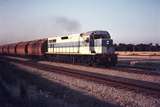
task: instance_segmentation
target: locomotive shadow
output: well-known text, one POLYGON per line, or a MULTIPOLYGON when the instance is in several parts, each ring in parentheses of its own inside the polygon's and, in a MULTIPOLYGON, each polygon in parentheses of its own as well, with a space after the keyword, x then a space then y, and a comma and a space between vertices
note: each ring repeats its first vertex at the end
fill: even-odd
MULTIPOLYGON (((20 87, 22 91, 21 94, 25 94, 19 96, 23 97, 27 96, 28 99, 31 96, 26 94, 30 85, 35 86, 36 88, 37 93, 49 93, 52 97, 53 95, 53 99, 48 99, 45 95, 40 97, 44 97, 39 99, 41 99, 42 100, 34 101, 27 99, 26 103, 22 102, 24 101, 20 101, 23 106, 32 107, 35 106, 44 107, 61 107, 66 106, 65 104, 55 103, 57 105, 49 105, 48 101, 49 102, 55 102, 55 99, 60 99, 64 102, 70 105, 81 107, 117 107, 117 106, 108 102, 105 102, 98 99, 92 96, 86 95, 83 93, 79 91, 77 91, 66 86, 64 86, 55 82, 54 82, 35 74, 27 72, 26 70, 21 70, 17 67, 13 65, 10 64, 8 60, 7 65, 8 66, 4 65, 9 69, 13 71, 12 72, 10 75, 17 75, 13 77, 19 78, 19 81, 21 85, 20 87), (25 105, 23 105, 23 104, 27 104, 25 105)), ((6 67, 5 69, 3 65, 3 69, 0 69, 6 71, 6 67)), ((7 80, 8 78, 10 76, 7 76, 7 80)), ((10 80, 10 81, 14 82, 11 80, 10 80)), ((8 72, 7 75, 9 74, 8 72)))

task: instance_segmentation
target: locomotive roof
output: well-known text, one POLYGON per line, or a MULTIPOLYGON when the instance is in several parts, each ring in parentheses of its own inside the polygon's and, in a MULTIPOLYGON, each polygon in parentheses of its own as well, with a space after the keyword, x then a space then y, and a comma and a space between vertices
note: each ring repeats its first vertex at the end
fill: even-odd
POLYGON ((111 35, 107 32, 109 31, 97 30, 93 30, 95 31, 90 31, 82 33, 83 34, 89 35, 94 34, 100 34, 111 35))
POLYGON ((59 37, 70 36, 74 36, 83 35, 90 36, 91 34, 95 34, 100 35, 100 34, 109 36, 110 38, 110 35, 108 31, 98 30, 93 30, 95 31, 90 31, 78 34, 74 34, 62 35, 58 36, 50 37, 47 39, 51 39, 59 37))

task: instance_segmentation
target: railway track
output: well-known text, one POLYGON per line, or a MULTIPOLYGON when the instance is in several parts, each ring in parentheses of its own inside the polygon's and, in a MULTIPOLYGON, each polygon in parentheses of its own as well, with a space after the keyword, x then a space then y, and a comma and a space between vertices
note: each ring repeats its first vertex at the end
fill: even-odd
POLYGON ((160 73, 155 71, 156 70, 150 69, 149 69, 141 67, 137 67, 126 65, 118 65, 115 67, 110 67, 105 69, 116 70, 123 72, 132 73, 140 74, 151 75, 159 75, 160 77, 160 73))
POLYGON ((160 71, 159 65, 160 59, 159 59, 160 57, 158 56, 118 56, 118 62, 117 67, 121 67, 125 68, 129 69, 127 68, 142 70, 149 71, 153 71, 150 73, 153 73, 151 74, 155 73, 154 71, 160 71))
POLYGON ((87 80, 96 82, 113 86, 117 88, 123 88, 131 90, 141 90, 141 92, 148 92, 152 94, 160 96, 160 84, 151 82, 144 81, 132 79, 119 77, 117 76, 103 75, 103 74, 87 72, 88 71, 83 72, 80 70, 75 70, 68 68, 53 66, 45 64, 42 64, 31 61, 23 61, 12 59, 6 59, 13 62, 22 64, 23 65, 28 66, 42 70, 44 70, 48 72, 52 72, 65 75, 71 76, 87 80))
MULTIPOLYGON (((152 69, 150 69, 142 67, 137 67, 128 65, 124 64, 126 65, 122 64, 124 65, 120 64, 118 64, 114 67, 109 67, 97 65, 91 66, 94 68, 98 68, 106 70, 114 70, 122 72, 133 73, 139 74, 152 75, 160 75, 160 73, 158 72, 156 72, 152 69)), ((20 60, 26 61, 33 60, 31 59, 26 58, 28 59, 25 58, 25 60, 23 56, 22 59, 21 58, 13 57, 7 57, 7 58, 20 60)), ((89 65, 84 64, 83 66, 88 67, 92 67, 89 65)), ((76 65, 80 65, 78 64, 73 64, 76 65)), ((37 62, 40 60, 36 60, 37 62)))

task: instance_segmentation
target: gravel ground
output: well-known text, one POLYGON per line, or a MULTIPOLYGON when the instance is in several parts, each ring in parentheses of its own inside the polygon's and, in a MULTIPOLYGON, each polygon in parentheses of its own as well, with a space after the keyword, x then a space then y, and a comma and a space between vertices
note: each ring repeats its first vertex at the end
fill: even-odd
MULTIPOLYGON (((83 95, 91 96, 107 103, 109 102, 114 105, 126 107, 159 107, 160 105, 160 97, 156 97, 140 93, 134 92, 136 91, 122 89, 109 86, 105 85, 106 84, 101 84, 90 81, 83 80, 68 76, 57 74, 52 72, 48 72, 25 66, 18 64, 12 62, 12 63, 21 69, 24 69, 31 73, 33 73, 42 77, 49 80, 50 81, 55 82, 69 88, 77 91, 83 93, 83 95)), ((78 103, 79 101, 79 104, 82 103, 79 99, 77 102, 78 103)), ((45 93, 47 97, 49 95, 45 93)), ((87 68, 90 69, 94 69, 92 68, 87 68)), ((90 107, 91 105, 87 106, 90 107)), ((81 70, 83 68, 82 66, 81 70)), ((71 94, 70 92, 69 95, 71 94)), ((59 65, 58 63, 57 65, 59 65)), ((67 95, 65 96, 67 97, 67 95)), ((65 99, 67 100, 69 99, 65 99)))
POLYGON ((45 61, 39 61, 39 63, 47 64, 57 66, 69 68, 81 70, 91 72, 104 74, 109 75, 121 77, 133 79, 147 81, 151 82, 160 83, 160 76, 158 75, 154 75, 140 74, 134 73, 122 72, 118 70, 105 69, 101 68, 88 67, 79 65, 75 65, 62 63, 49 62, 45 61))
POLYGON ((27 70, 21 69, 19 69, 15 66, 7 62, 1 61, 3 59, 0 59, 0 107, 117 107, 117 105, 111 104, 112 103, 102 101, 98 99, 97 98, 81 92, 70 88, 70 87, 64 85, 57 82, 51 81, 47 79, 49 78, 43 78, 43 76, 41 76, 41 74, 34 74, 33 71, 37 71, 37 73, 38 73, 39 70, 30 68, 24 68, 27 70))

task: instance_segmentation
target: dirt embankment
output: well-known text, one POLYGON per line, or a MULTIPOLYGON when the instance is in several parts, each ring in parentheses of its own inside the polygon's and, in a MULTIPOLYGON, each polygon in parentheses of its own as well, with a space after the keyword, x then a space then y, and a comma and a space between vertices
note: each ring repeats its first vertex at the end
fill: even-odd
POLYGON ((55 107, 102 107, 106 107, 115 106, 115 105, 101 101, 95 98, 88 95, 85 95, 68 87, 63 86, 57 83, 55 83, 41 77, 40 75, 38 76, 22 70, 18 69, 13 65, 6 61, 4 61, 0 60, 0 105, 3 107, 55 107))

